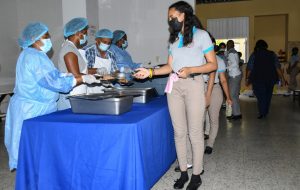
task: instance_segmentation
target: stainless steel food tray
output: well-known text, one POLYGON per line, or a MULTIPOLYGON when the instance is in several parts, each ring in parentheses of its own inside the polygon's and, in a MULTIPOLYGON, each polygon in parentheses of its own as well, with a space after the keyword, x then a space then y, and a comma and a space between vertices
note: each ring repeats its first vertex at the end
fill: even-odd
POLYGON ((99 114, 118 115, 130 111, 132 106, 133 100, 133 96, 122 96, 110 93, 111 94, 107 94, 103 93, 103 94, 80 95, 73 96, 69 96, 72 112, 76 113, 93 114, 99 114))
POLYGON ((138 103, 146 103, 150 101, 154 98, 158 96, 158 94, 155 88, 141 88, 123 87, 119 87, 121 88, 104 89, 105 92, 112 92, 112 93, 116 92, 120 94, 121 95, 130 95, 134 96, 133 101, 133 102, 138 103))

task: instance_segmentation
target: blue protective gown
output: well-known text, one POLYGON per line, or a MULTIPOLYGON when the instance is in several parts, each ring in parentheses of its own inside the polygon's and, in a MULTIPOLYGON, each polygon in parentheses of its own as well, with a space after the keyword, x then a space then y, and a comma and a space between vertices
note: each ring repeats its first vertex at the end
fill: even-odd
POLYGON ((21 53, 18 59, 16 67, 16 79, 15 83, 14 94, 9 103, 6 119, 5 128, 5 143, 9 156, 9 166, 11 170, 17 168, 19 144, 23 121, 27 119, 57 111, 57 106, 56 102, 59 96, 58 92, 69 92, 73 86, 74 77, 72 76, 61 73, 57 70, 52 62, 45 53, 33 48, 26 48, 21 53))
POLYGON ((115 61, 120 71, 121 67, 124 67, 125 71, 128 70, 129 70, 128 75, 126 74, 127 81, 128 80, 132 79, 130 71, 133 71, 138 68, 141 67, 141 63, 134 63, 129 53, 124 49, 120 48, 117 46, 113 44, 112 44, 109 49, 109 51, 113 53, 113 58, 115 61))

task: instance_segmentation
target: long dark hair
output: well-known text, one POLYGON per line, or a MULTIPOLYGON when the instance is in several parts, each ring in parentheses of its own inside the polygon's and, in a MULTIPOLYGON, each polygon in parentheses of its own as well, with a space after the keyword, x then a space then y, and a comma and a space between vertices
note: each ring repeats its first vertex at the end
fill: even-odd
MULTIPOLYGON (((203 27, 199 19, 195 16, 193 12, 193 8, 187 2, 183 1, 180 1, 173 4, 169 7, 169 11, 172 8, 174 8, 181 13, 185 13, 184 24, 184 28, 183 45, 186 46, 190 44, 192 42, 193 38, 193 26, 197 27, 195 28, 203 29, 203 27)), ((171 30, 169 30, 170 32, 169 43, 174 43, 176 40, 178 36, 178 33, 171 30)))

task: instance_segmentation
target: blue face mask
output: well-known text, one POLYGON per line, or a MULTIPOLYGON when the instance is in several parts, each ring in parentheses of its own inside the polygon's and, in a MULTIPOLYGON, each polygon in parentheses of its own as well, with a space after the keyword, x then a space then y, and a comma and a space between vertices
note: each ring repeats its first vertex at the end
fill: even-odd
POLYGON ((80 39, 80 45, 82 45, 86 43, 87 41, 87 35, 85 33, 83 36, 83 39, 80 39))
POLYGON ((110 45, 106 44, 105 44, 101 42, 99 46, 97 47, 102 51, 107 51, 109 49, 110 45))
POLYGON ((50 38, 46 39, 41 39, 41 41, 44 45, 39 48, 45 53, 47 53, 52 47, 52 43, 50 39, 50 38))
POLYGON ((123 42, 122 47, 124 49, 126 49, 128 47, 128 43, 127 40, 123 42))

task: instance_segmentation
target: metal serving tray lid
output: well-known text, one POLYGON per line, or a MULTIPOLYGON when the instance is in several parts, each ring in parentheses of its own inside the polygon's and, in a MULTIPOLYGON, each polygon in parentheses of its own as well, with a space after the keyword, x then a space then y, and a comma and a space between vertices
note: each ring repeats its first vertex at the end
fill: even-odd
POLYGON ((98 93, 90 94, 86 94, 72 95, 67 97, 69 98, 81 99, 92 100, 102 100, 104 99, 116 97, 120 97, 121 96, 117 93, 111 92, 107 93, 98 93))
POLYGON ((120 94, 121 95, 133 95, 134 97, 133 101, 136 103, 147 103, 153 99, 154 98, 158 96, 158 94, 155 88, 150 88, 152 87, 147 88, 143 88, 125 87, 117 87, 119 88, 104 89, 105 93, 112 93, 116 92, 120 94))
POLYGON ((133 96, 123 96, 111 94, 112 95, 93 94, 89 94, 91 95, 81 95, 71 96, 69 97, 71 105, 72 111, 72 112, 76 113, 93 114, 100 114, 117 115, 130 111, 132 106, 133 100, 133 96))

